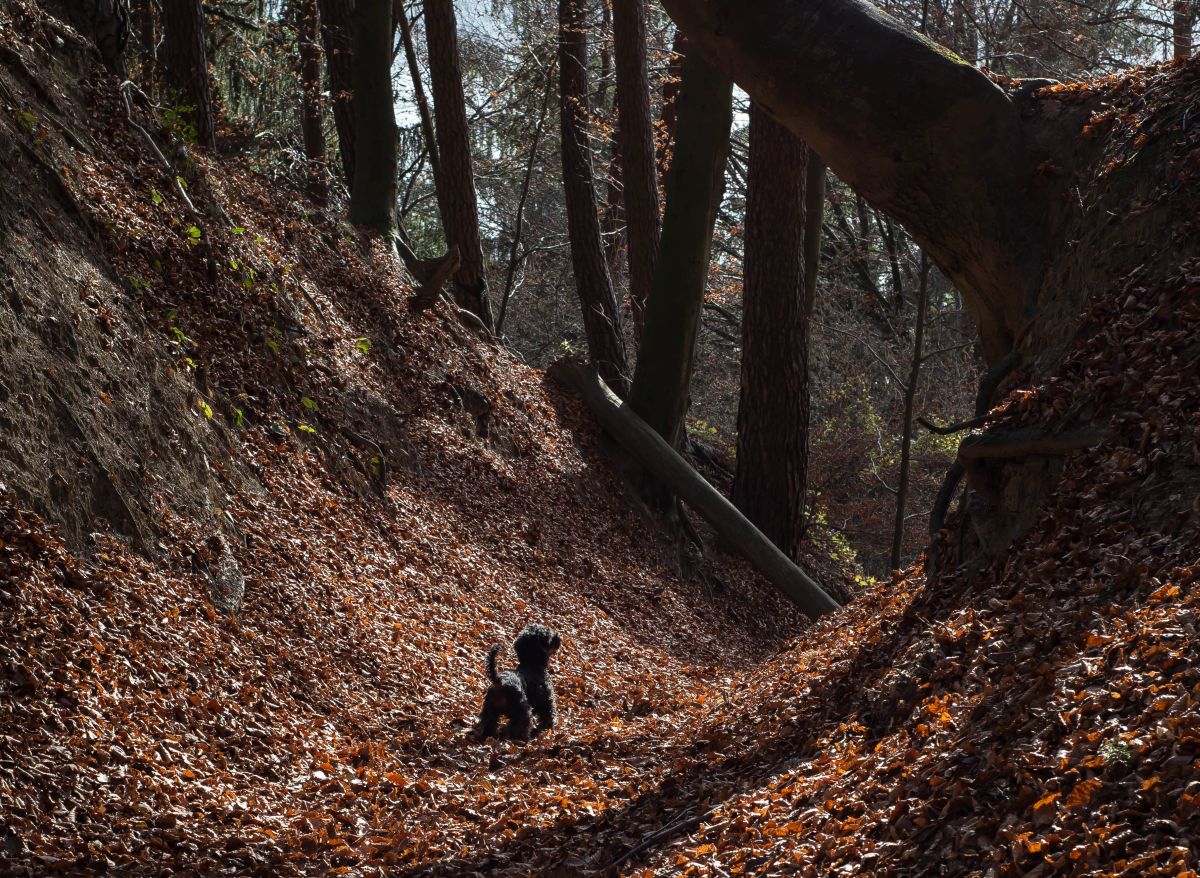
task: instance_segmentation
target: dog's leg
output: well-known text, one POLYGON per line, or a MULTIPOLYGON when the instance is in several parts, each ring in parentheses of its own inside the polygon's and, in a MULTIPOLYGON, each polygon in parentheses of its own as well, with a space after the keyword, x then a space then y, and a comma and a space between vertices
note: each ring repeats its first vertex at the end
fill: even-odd
POLYGON ((553 729, 556 718, 556 708, 555 699, 552 691, 539 692, 539 698, 533 706, 533 710, 538 722, 535 734, 553 729))
POLYGON ((530 740, 532 721, 530 707, 527 701, 523 699, 521 701, 510 706, 508 730, 509 736, 515 740, 526 741, 530 740))
POLYGON ((503 697, 503 693, 498 693, 493 689, 489 689, 486 694, 475 734, 477 739, 481 741, 495 734, 503 708, 501 701, 503 697))

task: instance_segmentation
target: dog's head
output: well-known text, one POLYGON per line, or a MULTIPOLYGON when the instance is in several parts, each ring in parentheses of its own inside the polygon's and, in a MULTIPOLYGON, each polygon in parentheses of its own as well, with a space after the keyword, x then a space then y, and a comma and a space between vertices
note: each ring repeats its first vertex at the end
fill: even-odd
POLYGON ((539 624, 530 624, 521 631, 514 643, 514 648, 520 664, 533 667, 546 668, 550 658, 561 646, 561 637, 556 631, 539 624))

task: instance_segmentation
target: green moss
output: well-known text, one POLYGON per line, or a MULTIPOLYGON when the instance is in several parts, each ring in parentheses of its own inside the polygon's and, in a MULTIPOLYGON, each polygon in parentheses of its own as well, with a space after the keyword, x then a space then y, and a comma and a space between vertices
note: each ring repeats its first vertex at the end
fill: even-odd
POLYGON ((913 34, 930 50, 949 61, 953 63, 969 67, 974 69, 975 65, 964 59, 956 53, 921 34, 913 34))

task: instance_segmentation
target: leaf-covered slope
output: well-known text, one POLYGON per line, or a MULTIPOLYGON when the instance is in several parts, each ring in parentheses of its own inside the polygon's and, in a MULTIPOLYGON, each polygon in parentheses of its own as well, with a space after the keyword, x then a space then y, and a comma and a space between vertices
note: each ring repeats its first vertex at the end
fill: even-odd
POLYGON ((434 862, 487 840, 491 823, 564 820, 595 807, 575 792, 601 774, 628 798, 719 684, 801 626, 796 614, 736 560, 713 558, 702 575, 676 575, 677 551, 635 512, 581 408, 501 350, 473 339, 446 308, 409 314, 407 280, 346 226, 313 213, 301 198, 228 160, 182 155, 135 93, 131 114, 81 38, 33 4, 9 2, 0 10, 6 240, 22 243, 3 252, 2 349, 30 352, 0 361, 4 426, 0 511, 0 873, 315 874, 434 862), (560 627, 567 643, 557 663, 563 728, 527 748, 467 739, 484 690, 483 653, 533 619, 560 627), (222 560, 211 539, 220 533, 246 584, 240 612, 231 620, 214 610, 209 591, 222 560), (106 506, 54 491, 56 484, 114 486, 106 506), (172 164, 166 167, 134 123, 154 137, 172 164))
MULTIPOLYGON (((77 465, 112 476, 145 519, 143 536, 88 515, 60 531, 30 509, 61 512, 33 479, 0 496, 0 874, 349 875, 805 874, 1184 875, 1196 870, 1200 677, 1196 669, 1200 283, 1195 219, 1163 229, 1157 264, 1096 291, 1076 350, 1051 380, 1011 392, 988 429, 1103 422, 1113 438, 1068 459, 1061 484, 1021 543, 980 572, 948 569, 929 587, 919 571, 879 587, 776 650, 798 620, 737 563, 716 555, 703 578, 674 575, 674 557, 633 512, 580 408, 501 351, 471 339, 446 311, 408 314, 404 278, 381 269, 347 227, 310 213, 301 199, 226 160, 164 168, 125 118, 114 88, 65 30, 34 6, 10 1, 0 13, 0 77, 12 95, 2 120, 8 144, 10 223, 28 242, 41 221, 54 233, 7 272, 28 274, 3 345, 49 316, 70 321, 82 345, 61 348, 60 385, 84 435, 112 443, 77 465), (557 665, 562 727, 528 745, 473 743, 466 734, 481 699, 483 650, 534 618, 560 626, 567 642, 557 665), (211 606, 209 537, 222 531, 247 583, 235 621, 211 606), (150 391, 149 373, 174 382, 138 483, 139 395, 150 391), (46 269, 83 250, 98 267, 86 294, 46 269), (75 145, 53 117, 93 118, 75 145), (90 357, 112 371, 109 385, 79 380, 90 357), (201 216, 190 216, 172 182, 183 175, 201 216), (52 112, 22 63, 62 105, 52 112), (106 324, 119 328, 118 357, 105 347, 106 324), (60 86, 78 69, 86 73, 78 93, 60 86)), ((1160 130, 1170 162, 1157 197, 1196 200, 1200 120, 1160 130)), ((1196 66, 1166 70, 1172 99, 1198 93, 1196 66)), ((42 456, 75 462, 86 450, 68 430, 42 456)), ((1162 108, 1166 97, 1128 89, 1125 107, 1162 108)), ((135 119, 161 137, 148 113, 134 105, 135 119)))

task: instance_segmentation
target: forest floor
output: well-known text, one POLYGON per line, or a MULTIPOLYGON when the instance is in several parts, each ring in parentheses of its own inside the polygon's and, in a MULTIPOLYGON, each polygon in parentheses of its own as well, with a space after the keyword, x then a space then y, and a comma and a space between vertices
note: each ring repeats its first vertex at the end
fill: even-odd
MULTIPOLYGON (((1200 671, 1196 666, 1200 588, 1200 262, 1097 290, 1078 346, 1054 381, 1013 391, 996 412, 997 424, 1038 424, 1083 405, 1112 426, 1113 438, 1071 458, 1035 529, 983 571, 949 570, 929 585, 920 566, 860 593, 846 609, 810 626, 740 561, 711 549, 699 570, 680 575, 677 549, 643 518, 612 466, 612 451, 575 399, 458 324, 446 306, 410 313, 407 283, 365 239, 237 162, 200 155, 165 166, 126 117, 116 85, 40 7, 13 0, 0 13, 0 205, 4 210, 0 352, 0 627, 0 874, 269 875, 1194 875, 1200 867, 1200 671), (484 652, 533 620, 555 625, 566 641, 554 663, 560 725, 528 744, 469 737, 484 689, 484 652), (227 554, 245 579, 233 616, 213 606, 227 554)), ((1148 136, 1158 136, 1155 88, 1200 97, 1197 66, 1099 84, 1148 136)), ((1171 144, 1179 166, 1161 197, 1195 197, 1200 174, 1200 123, 1171 144)), ((1178 252, 1197 253, 1200 220, 1174 231, 1178 252)), ((810 567, 819 580, 843 577, 815 548, 810 567)), ((164 138, 135 101, 132 119, 164 138)))

